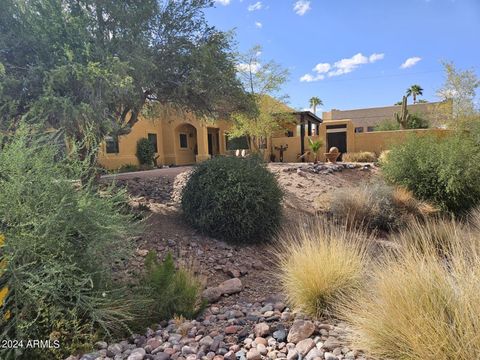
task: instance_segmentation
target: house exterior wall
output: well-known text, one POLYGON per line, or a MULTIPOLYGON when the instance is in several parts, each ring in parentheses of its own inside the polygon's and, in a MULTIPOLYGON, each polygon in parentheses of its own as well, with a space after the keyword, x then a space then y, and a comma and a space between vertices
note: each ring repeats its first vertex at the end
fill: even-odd
POLYGON ((136 156, 136 148, 138 140, 142 138, 147 138, 148 134, 156 134, 158 150, 157 157, 157 165, 185 165, 206 160, 210 157, 208 150, 208 131, 218 131, 218 140, 219 144, 215 144, 219 154, 226 154, 225 136, 229 127, 226 121, 208 122, 198 118, 194 114, 188 113, 182 113, 174 111, 166 111, 154 119, 150 119, 140 118, 138 122, 133 126, 131 132, 125 135, 119 136, 119 149, 118 153, 106 153, 106 143, 102 144, 99 154, 99 164, 108 169, 114 170, 126 165, 140 165, 136 156), (180 148, 180 133, 186 134, 188 144, 187 148, 180 148))
MULTIPOLYGON (((367 132, 369 127, 373 127, 386 120, 394 120, 394 114, 401 111, 401 105, 371 108, 348 110, 338 110, 334 109, 328 112, 322 112, 322 119, 326 122, 335 120, 350 119, 353 123, 355 127, 362 127, 364 132, 367 132)), ((444 125, 450 114, 452 114, 452 101, 448 101, 444 102, 420 103, 406 106, 410 114, 416 114, 428 120, 432 126, 437 127, 444 125)))
MULTIPOLYGON (((336 121, 326 121, 320 125, 320 129, 319 136, 311 136, 312 140, 322 140, 322 148, 320 149, 318 157, 320 161, 325 161, 325 154, 327 151, 327 126, 332 125, 346 125, 346 140, 347 152, 357 152, 366 151, 373 152, 378 156, 382 151, 390 149, 391 147, 404 141, 410 136, 417 136, 434 135, 440 137, 448 136, 451 132, 450 130, 438 129, 419 129, 388 131, 380 131, 361 133, 355 133, 355 127, 352 120, 340 120, 336 121)), ((284 153, 284 162, 299 162, 301 137, 298 136, 294 137, 277 137, 272 139, 273 151, 276 157, 277 162, 279 158, 279 151, 274 148, 277 147, 288 145, 288 149, 284 153)), ((309 151, 308 142, 308 135, 305 138, 305 150, 309 151)), ((304 160, 309 161, 313 161, 313 154, 311 154, 304 160)))

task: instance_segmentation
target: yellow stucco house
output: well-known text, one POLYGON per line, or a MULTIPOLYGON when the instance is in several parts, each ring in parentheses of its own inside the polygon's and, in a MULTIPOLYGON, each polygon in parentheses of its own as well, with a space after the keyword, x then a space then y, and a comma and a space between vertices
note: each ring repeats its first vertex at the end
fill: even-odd
POLYGON ((202 161, 219 154, 225 154, 227 145, 226 134, 229 125, 224 121, 211 122, 199 119, 194 114, 170 110, 155 119, 140 118, 138 122, 133 126, 130 133, 116 137, 107 137, 100 150, 99 157, 99 164, 108 169, 117 169, 125 165, 139 165, 136 155, 137 141, 142 138, 148 138, 156 148, 157 165, 187 165, 202 161))

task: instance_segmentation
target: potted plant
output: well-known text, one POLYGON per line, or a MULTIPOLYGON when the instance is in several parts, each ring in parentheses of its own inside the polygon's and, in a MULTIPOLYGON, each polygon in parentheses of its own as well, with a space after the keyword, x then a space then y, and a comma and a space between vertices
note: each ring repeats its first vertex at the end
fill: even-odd
POLYGON ((316 140, 314 141, 310 138, 308 138, 309 143, 309 147, 312 152, 314 156, 314 163, 315 165, 318 161, 318 153, 323 144, 321 140, 316 140))

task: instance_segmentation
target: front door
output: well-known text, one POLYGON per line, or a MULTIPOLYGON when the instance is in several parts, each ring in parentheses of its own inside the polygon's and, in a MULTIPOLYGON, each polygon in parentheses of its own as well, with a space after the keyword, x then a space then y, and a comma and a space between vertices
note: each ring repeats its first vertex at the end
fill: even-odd
MULTIPOLYGON (((343 154, 347 152, 347 132, 345 131, 339 131, 337 132, 327 132, 327 150, 328 152, 331 147, 337 147, 340 153, 343 154)), ((342 156, 341 157, 340 155, 339 160, 341 160, 342 156)))
POLYGON ((212 156, 213 154, 213 134, 211 133, 209 133, 207 134, 208 138, 208 154, 212 156))

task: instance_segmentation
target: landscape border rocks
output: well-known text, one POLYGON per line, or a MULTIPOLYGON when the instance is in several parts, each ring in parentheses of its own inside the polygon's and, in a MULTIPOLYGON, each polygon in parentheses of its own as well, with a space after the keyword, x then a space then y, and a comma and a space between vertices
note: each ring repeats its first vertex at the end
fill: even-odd
POLYGON ((156 330, 148 329, 144 335, 136 334, 123 341, 109 344, 103 341, 95 344, 96 351, 80 356, 71 356, 66 360, 273 360, 277 359, 296 360, 366 360, 365 355, 347 346, 349 331, 345 324, 334 320, 314 321, 310 320, 302 314, 292 312, 281 300, 273 299, 262 303, 225 306, 211 305, 197 320, 173 320, 160 324, 156 330))

